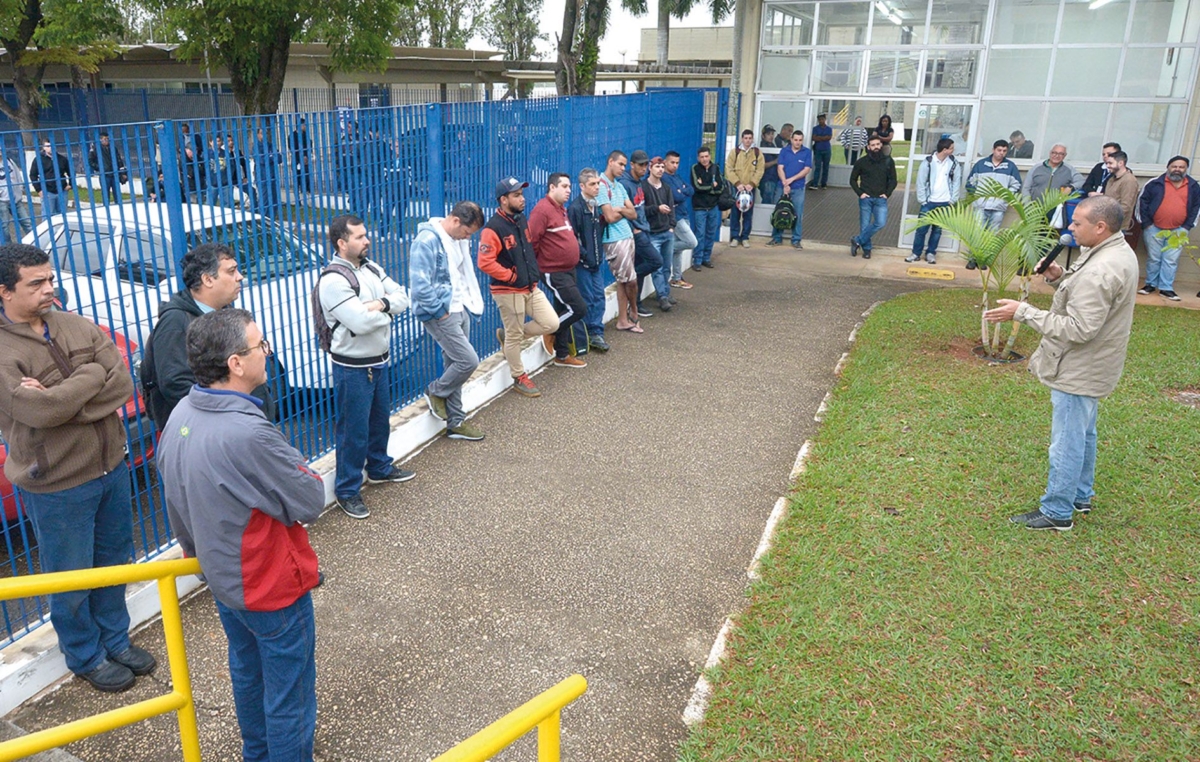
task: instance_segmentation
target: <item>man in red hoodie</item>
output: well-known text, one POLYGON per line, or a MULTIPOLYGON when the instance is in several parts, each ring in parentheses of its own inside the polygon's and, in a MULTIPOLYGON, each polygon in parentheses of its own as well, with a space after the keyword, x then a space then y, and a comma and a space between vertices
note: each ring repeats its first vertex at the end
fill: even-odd
POLYGON ((570 353, 571 326, 583 318, 587 310, 586 303, 576 282, 575 269, 581 259, 579 245, 567 215, 566 204, 570 198, 570 177, 563 173, 550 174, 547 195, 536 204, 528 219, 528 230, 542 276, 542 284, 554 298, 560 322, 556 333, 543 335, 547 351, 554 355, 553 364, 560 367, 585 368, 587 363, 570 353))
POLYGON ((526 203, 523 189, 529 186, 514 177, 506 177, 496 184, 495 192, 499 208, 482 230, 478 252, 478 268, 490 277, 490 291, 497 306, 504 326, 496 332, 510 369, 516 392, 528 397, 540 397, 541 393, 525 372, 521 354, 524 338, 556 333, 559 325, 558 315, 538 286, 541 275, 524 214, 526 203))

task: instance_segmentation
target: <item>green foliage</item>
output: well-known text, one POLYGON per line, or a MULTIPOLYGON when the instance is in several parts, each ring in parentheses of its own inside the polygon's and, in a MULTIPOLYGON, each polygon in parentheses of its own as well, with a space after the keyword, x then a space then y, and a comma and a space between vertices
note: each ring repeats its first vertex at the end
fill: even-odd
POLYGON ((538 41, 548 41, 549 35, 539 32, 539 21, 543 4, 542 0, 511 0, 507 2, 494 2, 484 16, 481 27, 485 40, 491 45, 504 52, 506 60, 535 60, 542 57, 537 48, 538 41))
POLYGON ((1186 256, 1200 266, 1200 247, 1190 242, 1191 230, 1160 230, 1155 237, 1163 239, 1163 250, 1179 250, 1186 256))

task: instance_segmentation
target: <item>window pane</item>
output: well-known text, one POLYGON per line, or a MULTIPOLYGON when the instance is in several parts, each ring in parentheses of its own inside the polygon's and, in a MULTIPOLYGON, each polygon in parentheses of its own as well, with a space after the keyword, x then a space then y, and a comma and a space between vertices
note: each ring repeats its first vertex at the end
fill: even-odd
POLYGON ((1187 96, 1187 86, 1194 60, 1194 48, 1129 48, 1126 53, 1119 94, 1123 96, 1143 97, 1150 96, 1183 98, 1187 96))
POLYGON ((1044 50, 994 50, 989 53, 988 72, 985 95, 1006 95, 1043 96, 1047 70, 1049 71, 1051 52, 1048 48, 1044 50))
POLYGON ((818 52, 816 59, 816 76, 814 87, 815 92, 857 92, 859 88, 862 52, 818 52))
MULTIPOLYGON (((1039 133, 1043 103, 1028 101, 985 101, 982 106, 979 130, 979 139, 976 149, 977 156, 990 154, 994 142, 999 139, 1009 140, 1011 135, 1018 131, 1024 134, 1029 142, 1036 141, 1039 133)), ((1034 156, 1039 155, 1039 148, 1034 144, 1032 151, 1034 156)))
POLYGON ((866 43, 866 34, 871 5, 865 2, 848 2, 832 3, 826 2, 821 5, 817 28, 817 45, 862 45, 866 43))
POLYGON ((796 54, 763 53, 760 74, 760 90, 767 91, 807 92, 811 57, 810 51, 796 54))
POLYGON ((870 45, 879 46, 921 45, 924 41, 927 6, 926 0, 888 0, 887 2, 874 4, 874 23, 870 45))
MULTIPOLYGON (((1068 160, 1085 174, 1089 171, 1091 163, 1099 159, 1100 148, 1103 143, 1113 139, 1106 131, 1109 105, 1105 103, 1060 103, 1049 104, 1047 119, 1047 145, 1058 143, 1066 145, 1068 149, 1068 160)), ((1049 153, 1039 150, 1038 154, 1049 153)))
POLYGON ((1093 10, 1090 3, 1066 2, 1064 9, 1059 39, 1059 43, 1087 43, 1122 42, 1125 38, 1125 32, 1131 5, 1127 0, 1118 0, 1093 10))
POLYGON ((959 44, 980 44, 983 40, 983 30, 987 13, 987 3, 975 2, 971 0, 936 0, 933 5, 929 41, 930 45, 959 44))
POLYGON ((871 53, 869 58, 867 88, 867 92, 898 93, 915 93, 920 62, 920 55, 916 53, 908 53, 896 51, 877 51, 871 53))
POLYGON ((770 124, 776 129, 777 135, 783 132, 784 125, 790 125, 794 128, 798 125, 801 130, 807 133, 804 127, 807 103, 803 101, 765 101, 760 101, 760 125, 770 124))
POLYGON ((1058 48, 1051 88, 1051 96, 1091 96, 1108 98, 1113 96, 1120 54, 1119 49, 1091 48, 1058 48))
POLYGON ((993 44, 1032 44, 1053 42, 1056 28, 1059 8, 1059 0, 998 0, 993 28, 993 44))
POLYGON ((979 52, 975 51, 929 51, 924 86, 924 93, 969 94, 974 92, 979 52))
POLYGON ((763 45, 767 47, 777 46, 788 47, 811 45, 814 31, 815 3, 807 2, 766 6, 764 23, 765 33, 763 45))
POLYGON ((1179 137, 1184 129, 1185 107, 1180 104, 1115 104, 1113 125, 1110 140, 1120 143, 1123 149, 1129 156, 1129 164, 1146 164, 1163 167, 1170 158, 1179 152, 1179 137))
POLYGON ((1131 31, 1130 42, 1155 43, 1188 43, 1195 40, 1200 30, 1200 3, 1195 0, 1138 0, 1135 22, 1131 31))

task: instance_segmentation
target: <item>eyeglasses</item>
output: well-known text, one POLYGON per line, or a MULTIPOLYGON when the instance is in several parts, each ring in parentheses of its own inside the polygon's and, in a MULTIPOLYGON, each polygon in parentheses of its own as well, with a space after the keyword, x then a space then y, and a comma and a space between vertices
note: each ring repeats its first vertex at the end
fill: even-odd
POLYGON ((252 347, 248 347, 233 354, 241 356, 247 355, 258 349, 261 349, 264 355, 270 355, 272 351, 268 340, 263 339, 260 344, 252 347))

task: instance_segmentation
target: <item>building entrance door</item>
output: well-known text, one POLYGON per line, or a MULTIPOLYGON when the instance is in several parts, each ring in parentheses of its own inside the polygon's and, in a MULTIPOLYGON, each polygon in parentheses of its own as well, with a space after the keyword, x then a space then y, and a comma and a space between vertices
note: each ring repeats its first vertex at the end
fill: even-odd
MULTIPOLYGON (((911 248, 914 234, 910 229, 911 224, 920 214, 917 184, 920 166, 927 156, 935 152, 938 141, 944 137, 954 140, 954 156, 956 160, 955 181, 961 190, 965 183, 965 175, 969 168, 965 164, 971 149, 972 120, 976 110, 973 104, 964 104, 917 102, 915 109, 915 118, 909 148, 907 167, 902 171, 907 189, 904 198, 903 222, 901 226, 899 244, 900 248, 911 248)), ((941 238, 938 249, 942 252, 953 252, 958 250, 958 241, 952 236, 946 235, 941 238)))

